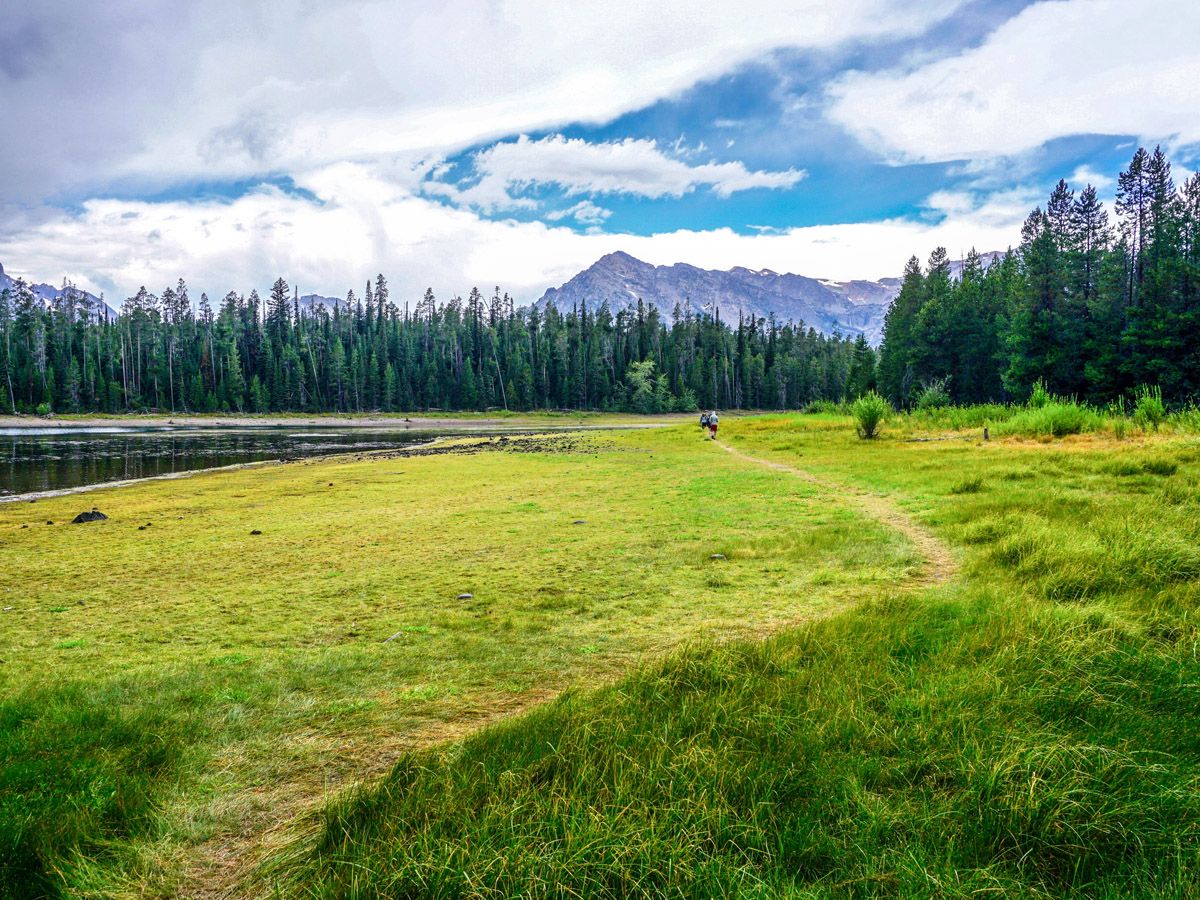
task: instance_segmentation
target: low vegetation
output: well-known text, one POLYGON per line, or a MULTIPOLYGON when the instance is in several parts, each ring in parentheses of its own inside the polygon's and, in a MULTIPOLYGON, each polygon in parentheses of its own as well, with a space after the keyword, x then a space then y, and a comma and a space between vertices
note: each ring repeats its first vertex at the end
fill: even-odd
POLYGON ((285 896, 968 896, 1188 896, 1200 891, 1200 672, 1194 611, 1200 601, 1200 443, 1185 414, 1165 415, 1157 433, 1126 416, 1048 396, 1039 406, 929 409, 898 417, 873 441, 860 440, 848 411, 724 419, 721 437, 741 456, 704 441, 693 424, 651 433, 567 437, 529 450, 309 463, 188 481, 180 496, 152 484, 98 497, 122 514, 101 526, 41 526, 51 506, 0 508, 5 537, 28 550, 2 569, 6 607, 24 583, 38 605, 21 610, 1 652, 10 697, 0 717, 7 885, 21 860, 48 890, 174 893, 221 878, 197 860, 238 848, 238 828, 277 829, 241 854, 266 861, 242 889, 285 896), (913 518, 959 557, 955 578, 923 587, 919 548, 866 510, 913 518), (1077 433, 1041 429, 1057 406, 1089 414, 1077 433), (213 568, 202 550, 234 541, 240 553, 213 568), (85 534, 100 552, 84 558, 63 545, 85 534), (134 566, 146 572, 137 592, 121 575, 134 566), (143 518, 164 532, 160 543, 146 544, 143 518))
POLYGON ((63 893, 174 895, 235 878, 281 836, 294 818, 343 784, 383 771, 403 751, 453 737, 571 687, 601 682, 694 636, 761 636, 904 580, 920 563, 908 541, 808 484, 744 464, 704 441, 691 420, 685 429, 461 442, 436 455, 385 455, 296 463, 0 507, 0 897, 63 893), (62 524, 94 504, 110 519, 89 525, 62 524))
POLYGON ((275 860, 262 884, 314 896, 686 895, 713 896, 977 895, 1186 896, 1200 890, 1200 712, 1193 612, 1200 594, 1200 447, 1193 438, 1140 437, 1121 443, 1102 431, 1043 446, 1022 441, 909 441, 902 432, 870 442, 857 441, 846 418, 818 415, 730 420, 725 437, 738 449, 910 505, 961 554, 965 568, 955 581, 915 597, 866 591, 864 601, 843 614, 791 629, 764 642, 697 643, 598 691, 578 692, 456 744, 404 757, 386 779, 340 798, 325 809, 318 834, 275 860))

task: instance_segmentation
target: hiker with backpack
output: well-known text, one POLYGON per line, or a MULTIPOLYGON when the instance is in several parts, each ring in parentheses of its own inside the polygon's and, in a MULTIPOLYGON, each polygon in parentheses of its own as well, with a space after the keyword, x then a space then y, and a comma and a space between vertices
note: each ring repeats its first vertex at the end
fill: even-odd
POLYGON ((709 416, 708 412, 703 412, 702 410, 700 417, 700 426, 703 430, 707 431, 709 426, 709 416))
POLYGON ((718 416, 715 410, 708 413, 708 426, 711 440, 716 440, 718 427, 718 416))

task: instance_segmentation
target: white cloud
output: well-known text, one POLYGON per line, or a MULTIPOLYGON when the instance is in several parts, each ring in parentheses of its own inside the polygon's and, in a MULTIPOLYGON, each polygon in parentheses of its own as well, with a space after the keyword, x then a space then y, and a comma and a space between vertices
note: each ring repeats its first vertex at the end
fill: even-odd
POLYGON ((301 170, 341 160, 363 160, 400 153, 416 157, 448 152, 491 139, 583 121, 604 123, 785 47, 816 48, 916 34, 960 7, 965 0, 932 0, 915 9, 905 0, 750 0, 734 5, 714 0, 611 0, 601 3, 558 3, 547 0, 310 0, 306 2, 222 0, 177 4, 114 0, 99 4, 65 0, 41 0, 27 4, 8 4, 0 21, 0 101, 6 138, 0 143, 1 201, 22 192, 26 201, 121 180, 135 186, 187 177, 211 179, 301 170))
POLYGON ((539 297, 545 288, 560 284, 607 252, 621 249, 657 265, 684 261, 714 269, 741 265, 843 280, 896 275, 914 252, 924 258, 935 245, 945 245, 955 257, 971 247, 1000 250, 1017 241, 1026 210, 1009 197, 941 200, 944 216, 938 221, 891 220, 868 223, 806 227, 743 236, 725 228, 702 231, 683 230, 645 236, 577 232, 570 228, 534 222, 494 221, 414 195, 370 165, 342 163, 298 175, 297 184, 316 195, 317 201, 266 187, 231 202, 182 202, 88 201, 79 213, 56 212, 42 221, 17 221, 0 240, 0 256, 10 273, 55 282, 65 275, 89 290, 115 285, 107 297, 115 305, 143 284, 156 291, 183 275, 197 296, 202 289, 215 299, 229 290, 265 289, 280 274, 307 292, 340 295, 380 270, 389 276, 397 302, 414 301, 431 285, 442 299, 476 285, 500 285, 524 303, 539 297))
POLYGON ((846 74, 831 87, 831 117, 871 147, 895 161, 941 161, 1015 155, 1058 137, 1079 134, 1131 134, 1147 140, 1200 141, 1200 44, 1200 4, 1185 0, 1057 0, 1031 5, 992 33, 982 45, 951 57, 898 72, 846 74))
POLYGON ((546 214, 545 218, 550 221, 560 221, 570 217, 581 225, 595 226, 602 225, 612 214, 611 210, 599 206, 588 200, 583 200, 568 208, 551 211, 546 214))
POLYGON ((652 198, 679 197, 703 185, 722 197, 753 188, 788 188, 805 178, 805 172, 794 169, 773 172, 749 170, 739 161, 690 165, 677 157, 683 148, 676 144, 673 156, 663 152, 654 140, 628 138, 620 141, 596 143, 554 135, 536 141, 523 135, 515 141, 496 143, 471 157, 478 182, 462 190, 440 182, 427 182, 424 189, 451 197, 456 202, 489 211, 514 207, 532 208, 536 203, 520 194, 531 188, 553 185, 561 189, 567 196, 621 194, 652 198))
POLYGON ((1089 184, 1098 190, 1103 191, 1117 183, 1115 178, 1099 172, 1087 165, 1081 165, 1076 168, 1067 181, 1079 191, 1089 184))

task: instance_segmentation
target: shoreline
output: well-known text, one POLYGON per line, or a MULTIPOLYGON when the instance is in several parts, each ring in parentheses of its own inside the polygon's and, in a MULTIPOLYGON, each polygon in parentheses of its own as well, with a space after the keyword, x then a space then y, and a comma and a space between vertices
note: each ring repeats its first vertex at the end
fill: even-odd
MULTIPOLYGON (((0 494, 0 505, 15 503, 26 503, 106 489, 127 487, 148 482, 175 480, 199 475, 314 461, 328 461, 347 456, 362 456, 394 452, 394 448, 354 451, 340 450, 334 453, 297 457, 259 460, 152 475, 137 478, 98 482, 71 487, 6 495, 0 494)), ((480 425, 474 428, 440 428, 444 431, 462 431, 463 435, 438 435, 429 440, 400 446, 406 449, 432 446, 446 439, 460 440, 465 436, 486 437, 501 434, 529 434, 576 431, 635 430, 665 427, 672 423, 651 421, 642 423, 623 423, 580 425, 554 425, 538 428, 509 423, 509 427, 480 425)), ((466 420, 459 420, 460 424, 467 425, 466 420)), ((81 423, 80 428, 90 427, 81 423)))
POLYGON ((433 416, 397 414, 345 415, 240 415, 139 414, 60 416, 51 417, 0 415, 0 429, 80 429, 110 427, 148 427, 237 428, 305 426, 397 430, 461 430, 552 427, 559 428, 600 428, 654 424, 669 424, 690 417, 686 412, 649 415, 622 413, 588 413, 579 414, 557 413, 538 413, 495 416, 466 414, 433 416))

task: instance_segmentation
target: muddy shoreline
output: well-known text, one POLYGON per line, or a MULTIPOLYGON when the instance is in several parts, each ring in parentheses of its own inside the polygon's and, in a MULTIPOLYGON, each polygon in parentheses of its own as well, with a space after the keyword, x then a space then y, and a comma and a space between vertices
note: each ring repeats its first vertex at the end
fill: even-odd
POLYGON ((325 427, 391 430, 435 430, 562 429, 633 427, 671 423, 689 418, 687 414, 644 416, 616 414, 610 417, 591 413, 577 416, 567 414, 548 415, 481 417, 378 415, 348 416, 324 415, 302 416, 145 415, 48 417, 0 415, 0 429, 81 429, 111 427, 152 428, 170 427, 189 428, 325 427))
POLYGON ((297 463, 334 461, 338 459, 395 458, 449 454, 473 454, 493 451, 524 453, 537 452, 572 453, 595 451, 595 446, 583 447, 569 437, 571 432, 610 430, 629 430, 658 427, 669 423, 620 424, 517 429, 502 435, 494 434, 498 429, 485 429, 493 432, 467 444, 456 443, 472 435, 442 435, 431 440, 402 447, 372 450, 345 451, 301 457, 258 460, 222 466, 211 467, 41 491, 0 496, 0 504, 17 503, 31 503, 41 500, 131 486, 148 482, 175 480, 208 474, 297 463))

